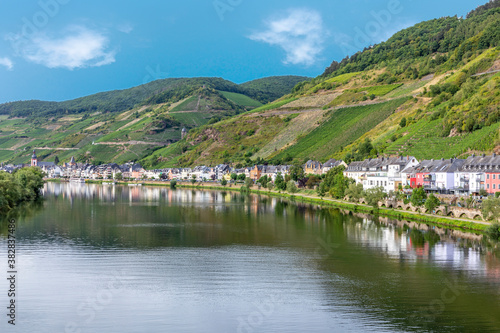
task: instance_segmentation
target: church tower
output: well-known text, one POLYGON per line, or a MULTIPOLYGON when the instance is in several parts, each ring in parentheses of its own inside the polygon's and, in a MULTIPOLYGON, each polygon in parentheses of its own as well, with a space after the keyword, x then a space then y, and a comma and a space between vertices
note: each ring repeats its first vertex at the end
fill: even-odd
POLYGON ((35 166, 39 165, 37 163, 37 157, 35 151, 36 150, 33 150, 33 154, 31 160, 31 166, 35 166))

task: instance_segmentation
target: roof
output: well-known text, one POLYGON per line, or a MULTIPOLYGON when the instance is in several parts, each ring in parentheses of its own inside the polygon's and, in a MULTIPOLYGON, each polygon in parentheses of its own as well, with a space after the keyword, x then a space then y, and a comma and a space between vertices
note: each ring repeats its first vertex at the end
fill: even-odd
POLYGON ((460 172, 500 172, 500 156, 494 154, 491 156, 487 156, 483 154, 479 156, 473 155, 467 158, 466 162, 457 170, 460 172))
POLYGON ((462 159, 441 159, 439 160, 425 160, 421 161, 418 165, 404 169, 401 173, 452 173, 458 170, 466 161, 462 159))
POLYGON ((412 156, 403 157, 405 156, 401 156, 399 157, 393 157, 385 158, 385 157, 373 159, 367 159, 363 161, 353 162, 349 164, 346 170, 348 172, 356 172, 369 171, 372 169, 379 169, 383 167, 398 165, 402 168, 406 166, 411 162, 416 162, 416 158, 412 156))
POLYGON ((309 168, 318 169, 322 167, 321 163, 317 161, 310 160, 306 162, 306 168, 309 168))
POLYGON ((39 162, 36 164, 40 167, 54 167, 57 165, 53 162, 39 162))

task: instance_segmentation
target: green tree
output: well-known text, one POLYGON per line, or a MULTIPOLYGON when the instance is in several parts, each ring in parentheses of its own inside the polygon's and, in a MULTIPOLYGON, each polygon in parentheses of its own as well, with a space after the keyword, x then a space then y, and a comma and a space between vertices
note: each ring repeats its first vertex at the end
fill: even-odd
POLYGON ((58 165, 60 161, 59 160, 58 156, 55 156, 54 162, 57 166, 58 165))
POLYGON ((267 175, 265 175, 261 177, 258 181, 258 183, 260 183, 262 187, 266 188, 268 183, 270 180, 267 175))
POLYGON ((407 123, 407 121, 406 117, 403 117, 400 122, 400 124, 399 124, 401 128, 402 128, 406 127, 407 123))
POLYGON ((317 189, 317 192, 320 197, 324 197, 329 190, 327 184, 325 182, 321 182, 317 189))
POLYGON ((227 184, 227 180, 224 178, 223 177, 220 183, 224 188, 227 184))
POLYGON ((374 149, 374 148, 369 138, 365 138, 365 140, 361 143, 359 144, 358 149, 358 154, 360 155, 360 159, 370 155, 370 154, 374 149))
POLYGON ((231 176, 231 180, 236 181, 238 177, 239 176, 235 173, 231 173, 230 178, 231 176))
POLYGON ((332 197, 340 199, 343 199, 345 195, 345 191, 352 182, 349 178, 344 177, 344 176, 343 172, 340 172, 335 175, 333 184, 330 188, 329 192, 332 197))
POLYGON ((267 188, 270 192, 274 187, 274 184, 272 182, 268 182, 267 187, 267 188))
POLYGON ((352 181, 344 177, 343 172, 346 168, 343 166, 338 166, 328 171, 323 180, 319 186, 317 191, 320 196, 324 196, 326 193, 330 193, 333 197, 338 198, 343 198, 345 190, 352 181))
POLYGON ((363 196, 363 186, 361 183, 355 184, 356 183, 351 183, 345 192, 345 196, 349 196, 349 201, 354 202, 359 202, 359 201, 363 196))
POLYGON ((292 180, 297 181, 300 179, 304 178, 304 170, 302 166, 297 164, 294 164, 290 169, 290 176, 292 180))
POLYGON ((427 198, 427 195, 422 187, 418 188, 413 189, 410 199, 411 204, 415 207, 419 207, 422 206, 427 198))
POLYGON ((310 175, 307 179, 305 186, 307 186, 307 188, 311 189, 320 184, 321 183, 321 179, 319 176, 315 175, 310 175))
POLYGON ((246 176, 243 172, 241 175, 240 173, 237 177, 237 180, 244 181, 245 181, 246 177, 246 176))
POLYGON ((14 176, 21 187, 21 192, 23 197, 27 200, 31 200, 35 199, 40 196, 40 191, 44 184, 43 179, 43 172, 38 168, 36 167, 20 168, 14 174, 14 176))
POLYGON ((194 184, 196 181, 196 175, 192 175, 191 183, 194 184))
POLYGON ((118 180, 122 180, 123 178, 123 176, 121 172, 119 172, 115 174, 115 179, 118 180))
POLYGON ((252 187, 254 183, 253 182, 251 178, 246 178, 245 181, 245 186, 248 188, 252 187))
POLYGON ((363 195, 368 205, 370 205, 374 207, 378 207, 378 202, 381 201, 387 197, 387 195, 384 191, 383 187, 380 186, 378 187, 371 188, 364 191, 363 195))
POLYGON ((287 184, 286 188, 287 192, 294 194, 294 193, 298 192, 298 189, 294 181, 292 180, 290 180, 287 184))
POLYGON ((170 189, 176 189, 177 183, 178 182, 174 179, 175 180, 170 181, 170 189))
POLYGON ((488 196, 488 192, 484 189, 482 189, 479 191, 479 195, 483 197, 487 197, 488 196))
POLYGON ((435 208, 439 206, 441 204, 439 199, 431 193, 428 197, 425 202, 425 206, 427 210, 431 213, 433 212, 435 208))
POLYGON ((489 198, 483 201, 482 206, 482 212, 485 219, 494 220, 498 219, 500 216, 500 198, 489 197, 489 198))
POLYGON ((286 190, 286 184, 282 175, 281 172, 279 172, 276 177, 275 182, 274 182, 276 187, 279 191, 283 191, 286 190))
POLYGON ((11 174, 4 171, 0 171, 0 209, 4 211, 8 210, 14 207, 18 203, 22 200, 22 193, 21 189, 19 185, 11 174))

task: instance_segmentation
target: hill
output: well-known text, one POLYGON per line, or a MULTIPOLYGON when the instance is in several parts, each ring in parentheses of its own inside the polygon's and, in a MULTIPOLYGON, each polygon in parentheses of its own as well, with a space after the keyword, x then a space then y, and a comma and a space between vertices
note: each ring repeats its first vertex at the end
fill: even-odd
POLYGON ((150 154, 155 150, 180 140, 182 128, 191 129, 251 110, 262 105, 259 99, 264 101, 271 96, 279 95, 284 86, 294 84, 305 77, 271 77, 270 82, 284 82, 266 90, 266 79, 259 80, 261 84, 254 84, 251 89, 219 78, 168 79, 155 81, 141 86, 123 90, 106 92, 62 102, 26 101, 8 103, 0 105, 0 161, 16 163, 28 162, 31 149, 37 149, 39 156, 45 160, 53 160, 57 156, 62 162, 73 156, 79 161, 87 161, 95 163, 136 161, 150 154))
POLYGON ((330 158, 340 158, 349 161, 380 155, 413 155, 420 159, 445 158, 456 156, 464 157, 477 152, 489 153, 500 150, 499 130, 500 126, 500 1, 496 0, 471 11, 467 18, 445 17, 421 23, 397 33, 385 42, 375 45, 331 65, 317 78, 297 84, 291 93, 274 102, 216 124, 203 126, 190 132, 186 139, 158 151, 141 162, 148 166, 163 166, 229 163, 244 165, 259 163, 302 163, 310 158, 325 161, 330 158))
POLYGON ((396 33, 385 42, 375 45, 331 65, 318 77, 304 81, 302 77, 282 77, 261 79, 239 85, 217 78, 173 79, 155 81, 141 88, 100 94, 62 103, 32 101, 11 103, 0 106, 0 111, 7 115, 0 119, 0 161, 28 161, 29 149, 42 147, 40 157, 50 160, 56 156, 63 161, 74 154, 78 161, 107 162, 139 161, 149 168, 228 163, 239 166, 261 163, 302 163, 309 159, 325 161, 331 158, 343 159, 348 162, 382 155, 412 155, 420 159, 463 157, 476 153, 500 152, 500 0, 495 0, 470 12, 466 18, 445 17, 420 23, 396 33), (190 131, 182 141, 180 130, 184 126, 190 131))

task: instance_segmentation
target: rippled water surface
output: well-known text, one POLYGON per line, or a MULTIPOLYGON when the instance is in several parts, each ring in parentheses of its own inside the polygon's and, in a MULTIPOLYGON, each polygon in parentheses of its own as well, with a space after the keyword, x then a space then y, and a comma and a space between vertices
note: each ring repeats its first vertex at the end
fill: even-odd
MULTIPOLYGON (((496 251, 478 237, 437 229, 421 230, 397 221, 388 221, 261 196, 242 196, 238 193, 182 190, 154 187, 127 187, 50 183, 44 189, 45 202, 39 207, 26 207, 17 218, 17 289, 16 327, 7 324, 7 281, 0 282, 1 332, 356 332, 460 331, 491 332, 500 330, 500 262, 496 251)), ((7 274, 7 222, 2 222, 0 232, 0 269, 7 274)))

